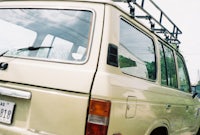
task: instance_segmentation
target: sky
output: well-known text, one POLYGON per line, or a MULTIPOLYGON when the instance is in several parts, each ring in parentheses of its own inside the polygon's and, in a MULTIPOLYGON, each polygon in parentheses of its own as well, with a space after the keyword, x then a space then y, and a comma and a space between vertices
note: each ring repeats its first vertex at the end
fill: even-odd
POLYGON ((200 11, 199 4, 200 6, 200 1, 196 0, 190 0, 189 2, 185 0, 153 0, 178 27, 183 33, 179 36, 179 41, 180 39, 181 43, 179 46, 180 52, 184 55, 189 74, 192 85, 196 84, 200 79, 200 28, 200 14, 199 16, 200 11))

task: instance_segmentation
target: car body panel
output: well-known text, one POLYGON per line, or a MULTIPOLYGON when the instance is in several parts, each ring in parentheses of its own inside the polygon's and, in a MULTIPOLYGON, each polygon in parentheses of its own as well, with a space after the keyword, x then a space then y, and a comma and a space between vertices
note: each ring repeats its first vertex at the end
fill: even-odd
MULTIPOLYGON (((181 91, 180 89, 167 86, 161 84, 161 57, 159 47, 159 42, 164 42, 167 47, 173 50, 173 55, 179 52, 138 21, 130 17, 130 15, 112 1, 108 0, 63 0, 59 1, 0 1, 0 10, 10 8, 14 9, 18 8, 25 9, 46 9, 91 11, 92 15, 90 33, 88 39, 89 44, 85 60, 81 61, 68 61, 40 58, 6 55, 6 53, 0 57, 0 63, 4 62, 8 64, 7 69, 0 69, 0 100, 16 103, 11 124, 0 123, 0 134, 5 135, 85 135, 90 116, 90 100, 95 99, 111 102, 110 114, 106 119, 104 124, 108 126, 107 135, 149 135, 158 128, 166 129, 168 135, 172 135, 195 134, 199 128, 200 116, 200 105, 197 98, 192 99, 192 93, 181 91), (146 74, 139 75, 141 70, 139 70, 130 75, 121 70, 119 64, 111 65, 108 62, 108 49, 111 44, 117 48, 117 54, 120 47, 120 20, 124 20, 129 24, 151 39, 154 47, 156 71, 156 78, 153 80, 146 78, 146 74)), ((140 69, 147 72, 145 62, 140 58, 135 57, 137 63, 142 62, 140 69)), ((85 17, 80 19, 85 21, 85 17)), ((123 52, 127 53, 124 48, 123 52)), ((135 70, 134 66, 131 70, 135 70)))
POLYGON ((4 95, 0 96, 1 100, 8 101, 15 103, 15 108, 13 116, 12 123, 7 125, 0 123, 0 131, 2 135, 35 135, 44 134, 49 135, 84 134, 87 115, 87 111, 91 87, 96 70, 97 63, 101 39, 101 35, 103 22, 103 5, 93 3, 89 4, 85 3, 63 2, 41 2, 34 1, 20 2, 13 1, 11 2, 0 2, 0 8, 7 8, 8 6, 13 9, 18 8, 23 8, 55 9, 87 10, 92 12, 93 16, 92 17, 91 37, 89 39, 89 48, 86 61, 82 62, 52 61, 41 59, 37 59, 26 57, 11 57, 9 56, 0 58, 0 62, 4 62, 8 63, 8 69, 0 71, 0 89, 15 90, 17 94, 19 91, 30 92, 31 96, 30 99, 25 99, 18 97, 13 97, 12 94, 4 95), (95 47, 91 47, 91 44, 95 44, 95 47), (95 33, 93 33, 95 29, 95 33))

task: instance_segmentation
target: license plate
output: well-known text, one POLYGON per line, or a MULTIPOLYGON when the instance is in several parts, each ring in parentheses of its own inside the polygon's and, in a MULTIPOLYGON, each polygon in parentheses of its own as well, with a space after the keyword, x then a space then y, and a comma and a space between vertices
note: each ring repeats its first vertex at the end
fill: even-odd
POLYGON ((15 105, 15 103, 2 100, 0 100, 0 122, 2 123, 11 124, 12 123, 12 119, 15 105))

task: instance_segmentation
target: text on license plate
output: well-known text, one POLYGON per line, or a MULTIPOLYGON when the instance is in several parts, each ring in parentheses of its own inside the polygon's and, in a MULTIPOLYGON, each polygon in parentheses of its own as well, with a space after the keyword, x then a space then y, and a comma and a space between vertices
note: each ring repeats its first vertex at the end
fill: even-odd
POLYGON ((11 124, 12 120, 13 113, 14 109, 15 103, 2 100, 0 100, 0 122, 2 123, 11 124))

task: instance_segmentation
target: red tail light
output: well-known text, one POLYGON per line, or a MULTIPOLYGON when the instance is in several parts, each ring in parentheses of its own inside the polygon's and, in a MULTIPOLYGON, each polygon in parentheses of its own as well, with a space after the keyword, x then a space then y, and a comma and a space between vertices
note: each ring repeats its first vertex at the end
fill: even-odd
POLYGON ((86 135, 106 135, 107 133, 108 126, 109 120, 110 110, 111 106, 111 102, 109 101, 95 99, 91 99, 90 102, 88 118, 86 131, 86 135))

